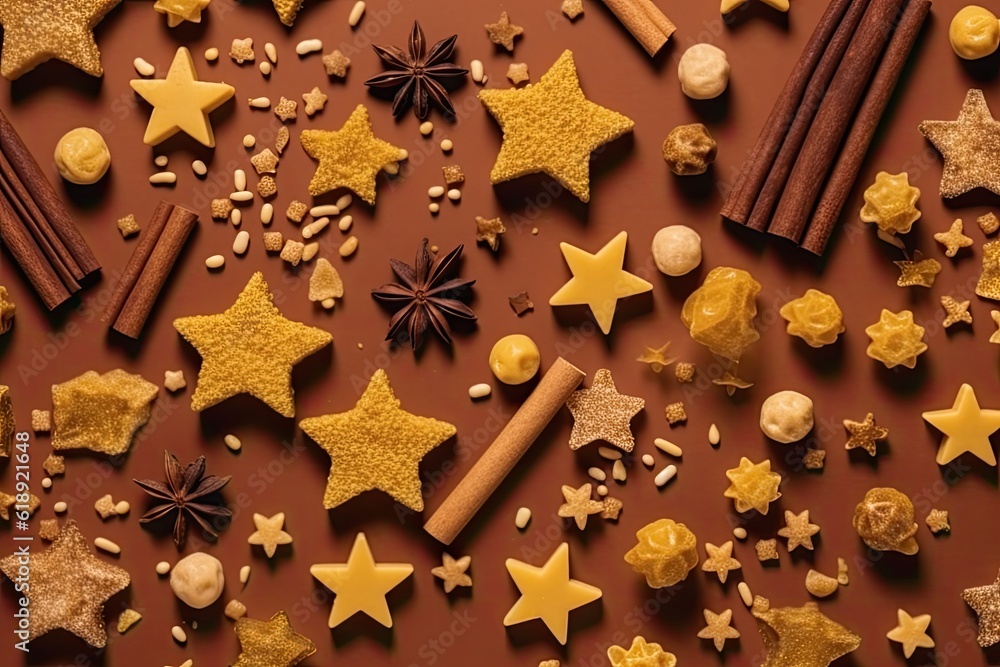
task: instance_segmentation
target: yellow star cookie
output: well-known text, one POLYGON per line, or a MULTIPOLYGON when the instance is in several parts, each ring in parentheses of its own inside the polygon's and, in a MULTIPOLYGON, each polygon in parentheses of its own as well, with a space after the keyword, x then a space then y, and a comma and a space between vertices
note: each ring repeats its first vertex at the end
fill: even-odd
POLYGON ((940 195, 945 198, 953 198, 976 188, 985 188, 1000 195, 1000 168, 995 157, 1000 153, 1000 122, 993 119, 982 90, 972 89, 968 91, 957 121, 923 121, 917 128, 940 152, 944 160, 944 165, 940 187, 940 195))
POLYGON ((923 419, 946 435, 940 446, 936 459, 938 465, 945 465, 964 453, 970 453, 992 466, 998 464, 989 437, 1000 428, 1000 410, 981 409, 973 388, 968 384, 963 384, 959 390, 952 408, 922 413, 923 419))
POLYGON ((292 667, 316 652, 316 645, 306 637, 296 632, 291 627, 287 615, 284 611, 280 611, 267 621, 262 621, 246 617, 242 617, 237 620, 234 628, 241 646, 241 652, 232 667, 292 667))
POLYGON ((786 525, 777 531, 778 535, 787 539, 787 548, 789 553, 800 546, 810 550, 814 549, 812 537, 820 531, 820 526, 810 523, 808 509, 798 514, 786 510, 784 516, 786 525))
POLYGON ((200 24, 202 11, 207 8, 211 0, 156 0, 153 9, 158 12, 167 16, 168 27, 174 28, 186 21, 200 24))
POLYGON ((291 535, 283 530, 285 514, 280 512, 270 518, 254 512, 253 519, 256 530, 247 539, 248 544, 262 546, 268 558, 272 558, 276 552, 277 546, 291 544, 293 540, 291 535))
POLYGON ((117 368, 102 375, 94 371, 89 371, 64 383, 52 385, 53 414, 52 449, 59 450, 83 448, 110 455, 120 455, 128 451, 136 431, 148 421, 152 410, 151 406, 158 392, 158 387, 138 375, 117 368))
POLYGON ((558 509, 558 516, 565 518, 573 518, 579 530, 585 530, 588 515, 601 513, 604 509, 603 503, 592 499, 592 487, 591 483, 586 483, 576 490, 570 485, 562 485, 562 491, 565 501, 558 509))
POLYGON ((902 365, 911 369, 915 367, 918 356, 927 350, 927 345, 923 342, 924 328, 914 323, 912 311, 906 310, 895 313, 883 308, 879 322, 864 329, 871 341, 865 353, 871 358, 880 361, 889 369, 902 365))
POLYGON ((887 638, 901 644, 904 656, 907 660, 912 656, 917 648, 933 648, 936 642, 926 633, 931 621, 931 617, 928 613, 914 617, 902 609, 897 609, 898 625, 887 633, 887 638))
POLYGON ((468 587, 472 586, 472 577, 466 573, 471 563, 471 556, 464 556, 458 559, 453 558, 449 553, 442 554, 442 565, 437 567, 432 568, 431 572, 436 577, 442 580, 445 592, 449 593, 459 586, 468 587))
POLYGON ((707 609, 703 609, 703 613, 706 623, 706 627, 699 631, 697 637, 704 639, 712 639, 715 647, 719 652, 723 651, 726 640, 739 638, 740 634, 735 628, 731 627, 732 613, 731 609, 724 610, 721 614, 717 614, 707 609))
POLYGON ((849 437, 845 445, 846 450, 862 448, 871 456, 877 456, 877 443, 885 440, 890 432, 887 428, 876 426, 873 413, 868 413, 863 421, 859 422, 847 419, 843 420, 844 428, 849 432, 849 437))
POLYGON ((946 314, 943 320, 942 325, 947 328, 957 323, 972 324, 972 315, 969 311, 971 301, 967 300, 960 302, 948 295, 944 295, 940 297, 940 302, 946 314))
POLYGON ((705 542, 705 548, 708 556, 702 564, 702 571, 716 573, 721 583, 725 583, 728 577, 728 573, 734 570, 741 569, 742 565, 738 560, 732 557, 733 549, 733 541, 728 541, 719 546, 705 542))

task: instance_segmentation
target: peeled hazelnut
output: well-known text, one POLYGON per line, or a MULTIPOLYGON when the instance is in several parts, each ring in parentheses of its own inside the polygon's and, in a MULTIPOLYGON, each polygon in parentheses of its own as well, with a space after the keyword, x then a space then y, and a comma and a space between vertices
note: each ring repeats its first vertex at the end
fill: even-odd
POLYGON ((792 391, 780 391, 767 398, 761 406, 760 423, 761 430, 770 438, 781 443, 791 443, 803 439, 813 427, 814 423, 813 408, 813 403, 810 398, 798 392, 792 391))
POLYGON ((189 606, 196 609, 202 609, 214 603, 222 594, 225 582, 222 564, 218 559, 206 553, 196 552, 178 561, 171 571, 170 578, 170 586, 177 597, 189 606))
POLYGON ((72 130, 64 135, 56 145, 54 159, 60 175, 67 181, 75 184, 86 185, 95 183, 103 177, 110 167, 111 157, 107 144, 101 134, 91 128, 81 127, 72 130))
POLYGON ((679 175, 698 175, 706 172, 709 165, 714 162, 717 154, 717 144, 710 134, 706 126, 700 123, 676 126, 668 135, 662 146, 663 158, 673 173, 679 175))
POLYGON ((524 383, 531 379, 538 371, 540 363, 540 354, 537 346, 531 338, 522 334, 513 334, 501 338, 493 347, 489 357, 489 365, 497 379, 506 384, 515 385, 524 383))
POLYGON ((699 100, 715 98, 721 94, 727 87, 730 73, 730 66, 724 51, 710 44, 701 43, 694 45, 687 49, 680 59, 678 67, 678 75, 683 93, 693 99, 699 100))
POLYGON ((651 250, 654 261, 658 269, 667 276, 679 276, 687 274, 694 269, 701 263, 702 257, 701 236, 691 228, 683 225, 672 225, 660 229, 653 238, 651 250))
POLYGON ((969 5, 958 11, 951 22, 949 29, 949 38, 954 51, 960 58, 971 60, 983 58, 995 52, 1000 44, 1000 23, 995 15, 990 11, 982 7, 974 5, 969 5))

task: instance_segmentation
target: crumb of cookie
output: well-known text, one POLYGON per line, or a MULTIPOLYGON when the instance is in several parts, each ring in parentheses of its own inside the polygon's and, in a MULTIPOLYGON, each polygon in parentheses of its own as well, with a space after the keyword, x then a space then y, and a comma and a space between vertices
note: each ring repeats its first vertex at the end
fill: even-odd
POLYGON ((277 193, 277 184, 275 179, 272 175, 269 174, 262 176, 257 185, 258 194, 265 199, 275 196, 277 193))
POLYGON ((561 7, 561 11, 572 21, 584 13, 584 9, 582 0, 563 0, 561 7))
POLYGON ((164 387, 171 392, 176 392, 186 387, 186 380, 184 376, 183 370, 171 371, 165 371, 164 387))
POLYGON ((949 514, 948 511, 932 509, 926 518, 925 521, 932 533, 936 534, 943 531, 950 532, 949 514))
POLYGON ((335 50, 330 53, 322 57, 322 62, 327 75, 342 78, 346 77, 348 69, 352 61, 339 50, 335 50))
POLYGON ((304 246, 304 244, 298 241, 291 239, 285 240, 285 243, 280 254, 281 259, 287 262, 292 266, 296 266, 301 262, 304 246))
POLYGON ((32 430, 36 433, 49 432, 51 429, 51 412, 47 410, 31 410, 31 424, 32 430))
POLYGON ((983 233, 989 235, 995 233, 1000 227, 1000 220, 994 212, 990 212, 977 218, 977 223, 983 233))
POLYGON ((222 199, 213 199, 210 205, 211 215, 214 220, 228 220, 231 213, 234 208, 233 202, 228 198, 222 199))
POLYGON ((803 463, 806 469, 813 470, 819 470, 824 468, 826 451, 822 449, 810 449, 803 455, 803 463))
POLYGON ((117 220, 117 226, 123 238, 127 238, 136 234, 140 231, 140 227, 133 214, 129 214, 117 220))
POLYGON ((602 519, 618 521, 617 520, 623 507, 623 502, 613 497, 607 496, 601 501, 602 509, 600 515, 602 519))
POLYGON ((124 634, 136 623, 143 618, 140 613, 132 609, 125 609, 121 614, 117 622, 117 630, 119 634, 124 634))
POLYGON ((451 185, 464 182, 464 173, 460 165, 447 165, 441 168, 446 184, 451 185))
POLYGON ((269 174, 275 173, 279 160, 278 156, 267 147, 264 150, 250 158, 250 162, 254 167, 258 175, 269 174))
POLYGON ((293 100, 290 100, 282 96, 277 104, 274 108, 274 114, 281 120, 286 122, 297 118, 297 102, 293 100))
POLYGON ((266 251, 271 252, 278 252, 282 250, 284 242, 282 232, 263 232, 263 244, 266 251))
POLYGON ((253 50, 253 38, 247 38, 245 39, 233 39, 229 55, 236 63, 241 64, 245 62, 253 62, 256 58, 253 50))
POLYGON ((42 464, 42 466, 46 473, 51 476, 60 475, 64 474, 66 469, 64 457, 53 454, 49 454, 42 464))
POLYGON ((530 80, 527 63, 510 63, 507 71, 506 76, 515 86, 530 80))
POLYGON ((290 139, 290 132, 287 126, 283 126, 278 130, 275 143, 278 155, 281 155, 288 144, 290 139))
POLYGON ((675 366, 675 376, 678 382, 685 383, 693 381, 696 369, 695 364, 688 362, 678 362, 675 366))
POLYGON ((665 416, 670 426, 680 422, 686 421, 687 416, 682 402, 676 402, 665 406, 665 416))
POLYGON ((764 539, 758 540, 755 544, 755 549, 758 560, 762 562, 779 559, 777 548, 777 540, 773 538, 771 539, 764 539))
POLYGON ((308 205, 298 200, 293 200, 289 205, 286 212, 286 217, 291 221, 297 223, 301 223, 305 215, 309 209, 308 205))
POLYGON ((102 520, 113 516, 117 516, 117 512, 115 508, 116 503, 113 500, 111 494, 106 494, 95 502, 94 507, 95 511, 101 516, 102 520))
POLYGON ((44 519, 40 521, 38 534, 41 539, 47 541, 53 541, 60 532, 60 527, 57 519, 44 519))

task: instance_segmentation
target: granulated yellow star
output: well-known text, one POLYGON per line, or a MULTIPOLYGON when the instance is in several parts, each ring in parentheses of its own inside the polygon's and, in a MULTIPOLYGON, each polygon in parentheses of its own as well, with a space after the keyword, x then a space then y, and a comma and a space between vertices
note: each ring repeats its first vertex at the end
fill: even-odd
POLYGON ((728 577, 728 573, 734 570, 741 569, 742 565, 738 560, 732 557, 733 549, 733 541, 728 541, 719 546, 714 545, 706 542, 705 547, 708 556, 702 564, 702 571, 716 573, 721 583, 725 583, 728 577))
POLYGON ((424 510, 419 473, 419 461, 430 451, 453 436, 457 432, 452 424, 430 418, 417 416, 403 410, 394 394, 385 371, 379 368, 372 377, 367 388, 353 409, 347 412, 305 419, 300 422, 300 428, 330 454, 332 464, 324 496, 324 508, 331 509, 365 491, 376 489, 386 492, 406 507, 418 512, 424 510))
POLYGON ((862 448, 871 456, 875 456, 877 452, 877 443, 885 440, 890 432, 887 428, 876 426, 872 412, 868 413, 863 421, 859 422, 847 419, 843 420, 844 428, 849 432, 849 437, 845 445, 846 450, 862 448))
POLYGON ((590 199, 589 176, 590 154, 599 147, 631 131, 634 124, 631 119, 587 100, 580 87, 572 53, 569 49, 562 54, 549 71, 542 75, 538 82, 521 88, 481 90, 478 98, 498 122, 504 134, 501 149, 491 173, 491 183, 496 184, 529 174, 543 172, 554 178, 582 201, 586 202, 590 199))
POLYGON ((153 6, 154 10, 167 16, 168 26, 172 28, 177 26, 186 21, 200 24, 202 11, 207 8, 211 0, 157 0, 153 6))
POLYGON ((193 411, 201 411, 237 394, 247 393, 259 399, 285 417, 293 417, 295 410, 291 376, 293 365, 332 342, 332 336, 326 331, 284 318, 273 303, 273 297, 261 272, 256 272, 233 305, 222 314, 185 317, 174 320, 174 327, 199 353, 203 359, 191 405, 193 411))
POLYGON ((268 622, 244 617, 239 618, 234 627, 241 646, 241 652, 232 667, 292 667, 316 652, 316 645, 306 637, 296 632, 291 628, 287 614, 283 611, 279 611, 268 622))
POLYGON ((506 568, 522 595, 504 617, 504 626, 509 626, 536 619, 542 620, 558 641, 564 646, 567 641, 569 612, 600 598, 603 594, 599 588, 569 578, 569 545, 564 541, 542 567, 536 567, 512 558, 507 559, 506 568))
POLYGON ((627 237, 627 232, 622 231, 594 255, 562 241, 560 246, 563 256, 573 275, 571 279, 550 298, 549 303, 554 306, 573 305, 587 305, 604 334, 610 333, 618 300, 652 290, 652 284, 628 272, 623 269, 627 237))
POLYGON ((268 558, 272 558, 276 552, 277 546, 291 544, 293 540, 292 536, 283 530, 285 518, 284 513, 280 512, 271 517, 267 517, 258 513, 254 513, 253 518, 256 530, 247 539, 248 544, 262 546, 268 558))
POLYGON ((646 347, 644 351, 635 361, 648 364, 655 373, 660 373, 663 369, 676 361, 676 358, 667 356, 667 352, 672 342, 668 341, 659 348, 654 348, 646 347))
POLYGON ((989 437, 1000 428, 1000 410, 981 409, 973 388, 968 384, 963 384, 959 390, 952 408, 941 410, 924 412, 922 415, 925 421, 944 433, 945 437, 939 448, 936 460, 939 465, 945 465, 964 453, 970 453, 984 461, 990 466, 995 466, 997 462, 989 437))
POLYGON ((445 592, 449 593, 457 587, 460 586, 468 587, 472 586, 472 578, 466 573, 471 563, 471 556, 464 556, 458 559, 454 559, 451 555, 445 552, 442 556, 442 565, 437 567, 432 568, 431 572, 436 577, 442 580, 445 592))
POLYGON ((712 639, 715 647, 719 652, 723 651, 726 640, 739 638, 740 634, 735 628, 731 627, 732 613, 732 609, 726 609, 721 614, 716 614, 708 609, 704 609, 703 613, 707 626, 699 631, 697 637, 704 639, 712 639))
POLYGON ((878 322, 866 328, 865 331, 871 341, 865 353, 871 358, 880 361, 889 369, 901 365, 911 369, 915 367, 918 356, 927 350, 927 345, 923 342, 924 328, 914 323, 913 312, 906 310, 895 313, 883 308, 878 322))
POLYGON ((758 596, 753 601, 751 613, 759 622, 759 629, 767 654, 761 667, 827 667, 835 660, 857 649, 861 641, 860 637, 822 614, 816 602, 807 602, 801 607, 771 608, 768 599, 758 596))
POLYGON ((934 234, 934 239, 939 243, 945 247, 945 255, 953 258, 959 249, 971 246, 973 243, 973 239, 963 234, 963 221, 960 219, 956 219, 947 231, 934 234))
POLYGON ((0 74, 7 79, 13 81, 42 63, 56 58, 73 66, 94 77, 103 76, 100 53, 93 34, 94 27, 122 0, 3 0, 0 4, 0 23, 3 27, 3 47, 0 56, 0 74))
POLYGON ((887 638, 901 644, 904 656, 907 660, 912 656, 917 648, 933 648, 936 644, 926 631, 931 622, 931 617, 928 613, 914 617, 902 609, 897 610, 898 625, 887 633, 887 638))
POLYGON ((602 440, 628 452, 633 450, 635 442, 630 423, 632 418, 644 408, 644 399, 625 395, 618 392, 609 369, 600 369, 595 375, 590 388, 575 391, 565 403, 575 419, 569 441, 570 448, 574 450, 597 440, 602 440))
POLYGON ((920 260, 903 260, 894 262, 900 270, 901 274, 897 281, 897 286, 901 287, 918 286, 929 288, 933 286, 937 275, 942 269, 941 263, 931 257, 920 260))
POLYGON ((972 89, 968 91, 957 121, 922 121, 918 129, 935 147, 942 155, 944 164, 940 187, 940 195, 945 198, 953 198, 976 188, 985 188, 1000 195, 1000 122, 994 120, 985 100, 982 90, 972 89))
POLYGON ((310 182, 308 190, 311 195, 316 196, 343 187, 350 189, 369 204, 374 204, 376 197, 376 176, 383 168, 406 158, 406 151, 377 138, 373 134, 368 112, 364 105, 358 105, 341 129, 336 131, 306 130, 301 132, 300 140, 304 149, 309 156, 319 161, 315 174, 310 182))
POLYGON ((199 80, 190 51, 184 47, 179 47, 165 79, 136 79, 129 82, 133 90, 154 107, 144 137, 146 145, 156 145, 179 132, 184 132, 205 146, 215 147, 215 137, 208 115, 234 96, 235 88, 225 83, 204 82, 199 80))
POLYGON ((942 323, 943 327, 947 328, 959 322, 970 324, 972 323, 972 315, 969 311, 971 301, 967 300, 960 302, 947 295, 940 296, 940 302, 945 311, 946 315, 942 323))
POLYGON ((592 487, 591 483, 586 483, 576 490, 570 485, 562 485, 562 491, 565 501, 558 509, 558 516, 565 518, 573 518, 579 530, 585 530, 588 516, 605 511, 603 503, 592 499, 592 487))
POLYGON ((810 523, 808 509, 798 514, 786 510, 784 516, 786 525, 777 531, 778 535, 787 539, 787 548, 789 552, 800 546, 810 550, 814 549, 812 537, 820 531, 820 526, 810 523))

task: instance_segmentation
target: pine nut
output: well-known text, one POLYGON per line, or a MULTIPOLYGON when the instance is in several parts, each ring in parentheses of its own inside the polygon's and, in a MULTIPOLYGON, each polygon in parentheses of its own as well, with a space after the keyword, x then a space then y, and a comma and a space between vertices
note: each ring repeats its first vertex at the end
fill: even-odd
POLYGON ((491 393, 492 389, 490 385, 485 383, 480 383, 471 386, 468 391, 470 398, 475 399, 488 397, 491 393))
POLYGON ((222 255, 213 255, 206 259, 205 262, 206 267, 210 269, 216 269, 220 268, 224 265, 225 261, 225 257, 222 255))
POLYGON ((135 69, 140 76, 147 77, 153 76, 155 73, 155 68, 151 63, 140 57, 134 58, 133 64, 135 69))
POLYGON ((121 550, 120 546, 108 539, 103 537, 98 537, 94 539, 95 547, 112 554, 119 554, 121 550))
POLYGON ((250 240, 250 235, 248 231, 244 230, 237 234, 232 247, 234 253, 238 255, 242 255, 247 251, 250 240))
POLYGON ((520 507, 517 511, 515 518, 515 524, 517 528, 522 530, 527 526, 531 519, 531 512, 529 508, 525 507, 520 507))
POLYGON ((172 185, 176 183, 177 178, 175 172, 163 171, 152 175, 149 178, 149 182, 154 185, 172 185))
POLYGON ((365 12, 366 4, 363 0, 358 0, 353 7, 350 13, 348 21, 350 27, 353 28, 357 26, 365 12))
POLYGON ((676 476, 677 470, 676 466, 672 464, 667 466, 656 475, 653 482, 659 487, 663 486, 676 476))
POLYGON ((661 438, 657 438, 653 441, 655 446, 662 451, 674 457, 682 457, 682 448, 673 443, 661 438))
POLYGON ((207 175, 208 170, 206 164, 201 160, 196 160, 192 162, 192 169, 195 174, 200 177, 207 175))
POLYGON ((356 250, 358 246, 358 240, 356 236, 351 236, 341 245, 338 251, 341 257, 345 258, 353 254, 356 250))
POLYGON ((323 50, 323 42, 319 39, 308 39, 299 42, 296 46, 296 53, 300 56, 304 56, 319 51, 323 50))

